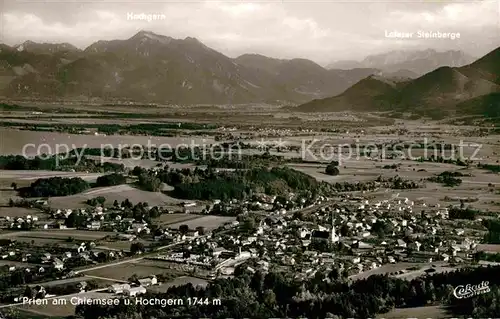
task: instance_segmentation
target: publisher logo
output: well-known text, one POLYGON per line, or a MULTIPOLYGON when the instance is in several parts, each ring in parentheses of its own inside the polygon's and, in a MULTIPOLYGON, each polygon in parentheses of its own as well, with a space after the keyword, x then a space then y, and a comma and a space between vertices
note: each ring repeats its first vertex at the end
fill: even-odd
POLYGON ((465 285, 460 285, 455 288, 453 293, 456 298, 459 299, 469 298, 475 296, 489 292, 490 292, 489 283, 488 281, 483 281, 483 282, 477 285, 472 285, 468 284, 464 286, 465 285))

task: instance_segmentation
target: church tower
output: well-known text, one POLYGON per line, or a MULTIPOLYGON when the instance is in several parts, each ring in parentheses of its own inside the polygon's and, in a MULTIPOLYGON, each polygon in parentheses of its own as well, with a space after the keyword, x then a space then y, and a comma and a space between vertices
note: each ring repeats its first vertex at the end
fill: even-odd
POLYGON ((332 210, 331 217, 331 227, 330 242, 333 243, 338 242, 340 238, 339 237, 336 233, 334 223, 333 212, 332 210))

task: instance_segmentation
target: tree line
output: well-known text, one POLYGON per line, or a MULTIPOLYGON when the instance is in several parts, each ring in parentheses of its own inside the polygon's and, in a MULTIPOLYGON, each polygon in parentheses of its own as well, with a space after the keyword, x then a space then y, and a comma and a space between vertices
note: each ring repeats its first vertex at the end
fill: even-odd
POLYGON ((207 298, 208 300, 221 299, 221 304, 204 304, 194 307, 187 304, 167 307, 156 306, 126 305, 122 303, 118 306, 81 305, 76 307, 76 315, 86 319, 117 317, 126 319, 133 318, 136 313, 141 313, 142 319, 183 317, 201 318, 368 318, 388 312, 394 308, 415 307, 438 304, 449 305, 452 312, 464 315, 479 314, 483 317, 495 317, 500 311, 498 288, 500 283, 499 267, 469 268, 457 270, 453 272, 428 275, 409 281, 384 275, 376 275, 350 283, 339 269, 317 271, 313 278, 300 282, 285 273, 271 272, 266 274, 259 271, 251 272, 244 266, 237 268, 234 279, 218 279, 204 288, 194 287, 190 284, 169 288, 166 293, 149 293, 143 298, 176 299, 185 299, 189 297, 207 298), (493 293, 473 297, 468 300, 456 299, 452 292, 457 285, 478 284, 487 280, 493 293))
POLYGON ((105 172, 122 172, 126 169, 123 164, 113 163, 107 162, 101 163, 98 161, 87 158, 83 156, 79 159, 75 156, 70 156, 66 158, 57 155, 37 156, 30 158, 19 155, 0 155, 0 169, 7 170, 40 170, 63 171, 67 171, 71 170, 78 171, 105 172))
POLYGON ((319 184, 313 177, 287 167, 256 167, 247 170, 225 171, 218 171, 213 168, 202 169, 198 168, 192 169, 166 169, 155 171, 150 171, 136 166, 131 173, 139 177, 139 185, 144 189, 151 191, 159 190, 162 182, 174 187, 172 195, 178 198, 187 199, 212 200, 217 199, 223 200, 233 199, 243 199, 255 193, 263 193, 271 195, 282 195, 291 192, 310 191, 318 188, 319 184))
POLYGON ((73 195, 84 191, 90 189, 90 184, 84 180, 78 177, 71 178, 55 177, 44 179, 39 179, 34 182, 28 187, 19 189, 19 194, 23 197, 41 197, 64 196, 73 195))

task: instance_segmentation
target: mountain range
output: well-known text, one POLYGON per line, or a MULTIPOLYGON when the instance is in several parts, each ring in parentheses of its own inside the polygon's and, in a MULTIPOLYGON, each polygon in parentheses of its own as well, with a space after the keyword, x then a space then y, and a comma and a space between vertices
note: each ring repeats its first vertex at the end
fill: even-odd
MULTIPOLYGON (((258 103, 297 104, 339 95, 350 96, 364 90, 359 88, 372 81, 381 81, 385 86, 400 87, 398 83, 407 81, 415 75, 411 68, 394 68, 356 67, 348 70, 324 68, 312 61, 304 59, 277 59, 255 54, 245 54, 236 58, 230 58, 208 47, 195 38, 176 39, 146 31, 140 31, 129 39, 95 42, 82 51, 69 43, 56 44, 28 42, 12 47, 0 43, 0 95, 11 98, 51 99, 55 98, 74 99, 122 100, 178 104, 235 104, 258 103)), ((455 61, 437 58, 438 52, 428 50, 429 65, 437 62, 446 65, 455 61)), ((401 63, 409 59, 393 58, 386 61, 401 63)), ((372 95, 379 91, 370 89, 372 95)), ((373 61, 384 60, 371 57, 373 61)), ((374 62, 370 65, 382 65, 374 62)))
POLYGON ((413 78, 417 77, 432 71, 442 66, 459 67, 470 64, 477 59, 460 51, 450 50, 443 52, 438 52, 432 49, 418 51, 404 50, 391 51, 386 53, 368 56, 361 61, 339 61, 332 63, 327 66, 328 69, 342 69, 365 68, 373 68, 378 69, 387 74, 397 75, 398 74, 413 78))
POLYGON ((440 117, 451 114, 465 115, 472 114, 495 116, 500 116, 500 49, 499 47, 473 63, 460 67, 443 66, 436 69, 415 79, 399 81, 391 81, 386 78, 373 75, 361 80, 341 94, 323 99, 317 99, 299 106, 298 110, 306 112, 325 112, 350 110, 355 111, 386 111, 407 112, 436 117, 440 117))
POLYGON ((125 40, 97 41, 82 51, 69 44, 39 44, 29 41, 14 47, 0 46, 0 94, 8 97, 51 98, 55 97, 116 99, 179 104, 228 104, 265 102, 270 103, 302 103, 314 99, 339 94, 356 82, 379 71, 368 68, 349 70, 328 70, 309 60, 303 59, 280 60, 253 54, 245 55, 232 59, 208 47, 195 38, 176 39, 146 31, 142 31, 125 40))

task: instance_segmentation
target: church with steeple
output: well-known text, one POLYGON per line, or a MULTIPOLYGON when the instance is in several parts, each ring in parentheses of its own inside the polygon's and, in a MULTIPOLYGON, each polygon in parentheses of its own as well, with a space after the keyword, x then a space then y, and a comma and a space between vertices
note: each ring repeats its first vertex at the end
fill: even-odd
POLYGON ((330 231, 328 231, 314 230, 311 235, 311 240, 315 242, 324 242, 335 243, 339 241, 341 236, 337 235, 334 224, 333 212, 332 211, 331 222, 331 227, 330 231))
POLYGON ((333 212, 332 211, 331 220, 331 226, 330 237, 330 241, 331 243, 335 243, 339 241, 340 240, 340 236, 336 234, 336 232, 334 224, 333 212))

